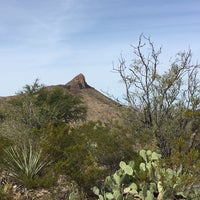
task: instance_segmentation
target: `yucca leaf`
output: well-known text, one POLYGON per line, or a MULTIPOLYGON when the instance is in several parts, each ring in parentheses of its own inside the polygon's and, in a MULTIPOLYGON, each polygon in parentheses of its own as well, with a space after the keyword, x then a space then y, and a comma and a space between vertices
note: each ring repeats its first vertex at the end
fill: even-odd
POLYGON ((42 150, 39 148, 33 148, 33 146, 30 142, 27 144, 21 144, 20 146, 16 146, 5 149, 5 152, 7 156, 5 160, 8 166, 8 169, 15 177, 20 178, 21 175, 25 176, 31 179, 33 179, 35 175, 37 175, 43 168, 51 163, 52 162, 48 161, 48 157, 42 160, 41 156, 42 154, 42 150))

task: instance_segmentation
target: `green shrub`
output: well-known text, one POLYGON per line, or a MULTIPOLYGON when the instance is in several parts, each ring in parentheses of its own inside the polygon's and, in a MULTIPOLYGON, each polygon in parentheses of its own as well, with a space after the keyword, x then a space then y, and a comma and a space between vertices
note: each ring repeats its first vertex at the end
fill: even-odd
POLYGON ((55 185, 57 181, 57 176, 54 171, 54 169, 50 167, 46 167, 46 169, 41 173, 36 175, 32 178, 28 177, 25 175, 20 175, 20 176, 17 180, 21 179, 20 180, 20 181, 24 186, 25 187, 29 189, 44 188, 49 188, 55 185))
POLYGON ((75 181, 82 190, 88 194, 91 194, 91 187, 95 184, 99 185, 104 178, 115 170, 120 160, 130 160, 131 156, 134 155, 131 145, 127 139, 123 136, 118 133, 112 132, 109 126, 101 123, 90 122, 78 127, 72 128, 63 124, 52 124, 48 126, 46 130, 42 130, 47 133, 45 139, 42 143, 43 148, 46 154, 50 155, 52 160, 55 162, 55 167, 58 174, 65 174, 71 180, 75 181))
POLYGON ((24 143, 9 147, 4 150, 5 151, 5 155, 4 160, 6 169, 8 170, 15 179, 21 182, 25 186, 30 187, 34 186, 35 181, 39 178, 39 177, 44 168, 48 166, 51 163, 47 157, 46 158, 42 158, 42 151, 38 146, 34 147, 30 140, 28 144, 24 143))
POLYGON ((3 102, 0 108, 0 121, 4 129, 0 130, 5 134, 9 135, 16 137, 16 135, 25 135, 31 137, 35 139, 35 135, 38 131, 49 123, 59 123, 63 122, 67 124, 68 123, 79 121, 84 121, 86 116, 86 108, 83 103, 80 96, 69 94, 64 88, 60 87, 50 89, 42 87, 36 82, 36 86, 26 86, 26 89, 15 96, 3 102))
POLYGON ((11 140, 4 136, 0 134, 0 153, 1 151, 0 156, 0 169, 2 167, 4 160, 4 158, 5 154, 4 149, 10 146, 12 142, 11 141, 11 140))
POLYGON ((97 181, 105 177, 105 169, 99 168, 87 145, 86 138, 84 138, 84 135, 76 134, 74 129, 70 129, 70 127, 66 126, 54 126, 47 129, 51 129, 51 132, 42 143, 45 153, 50 155, 52 160, 54 161, 56 173, 61 174, 67 175, 68 179, 76 182, 80 189, 86 191, 91 191, 90 189, 97 181))
POLYGON ((84 106, 80 96, 74 95, 71 94, 67 92, 63 88, 59 87, 61 88, 50 89, 52 90, 44 89, 40 90, 38 93, 35 103, 35 105, 39 107, 40 109, 40 115, 48 121, 58 121, 67 123, 77 121, 85 120, 86 114, 86 107, 84 106))
POLYGON ((88 150, 91 154, 99 166, 103 166, 107 168, 109 172, 110 173, 118 168, 118 163, 122 160, 128 161, 129 160, 135 155, 132 144, 130 142, 129 138, 125 135, 119 130, 112 130, 112 128, 108 125, 110 124, 106 124, 99 122, 90 122, 86 124, 77 128, 73 131, 73 134, 77 136, 81 136, 83 139, 80 141, 84 141, 85 145, 86 145, 88 150))

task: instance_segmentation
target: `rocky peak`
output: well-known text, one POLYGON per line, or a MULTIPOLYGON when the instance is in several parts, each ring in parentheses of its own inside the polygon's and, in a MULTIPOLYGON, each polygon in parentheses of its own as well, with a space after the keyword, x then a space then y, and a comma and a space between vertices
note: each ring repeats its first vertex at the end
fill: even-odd
POLYGON ((80 74, 75 77, 69 82, 65 85, 65 86, 68 90, 73 92, 77 92, 82 89, 89 88, 91 88, 87 83, 83 74, 82 73, 80 74))

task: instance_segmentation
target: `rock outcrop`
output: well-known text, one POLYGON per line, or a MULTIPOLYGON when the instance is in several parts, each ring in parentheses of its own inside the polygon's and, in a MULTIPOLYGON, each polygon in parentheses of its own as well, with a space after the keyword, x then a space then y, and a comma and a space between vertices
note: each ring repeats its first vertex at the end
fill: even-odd
POLYGON ((118 103, 105 95, 89 85, 86 81, 85 76, 81 73, 75 77, 70 81, 66 84, 65 83, 64 88, 68 90, 70 93, 77 94, 81 96, 83 101, 87 108, 87 121, 100 121, 98 120, 105 122, 114 122, 119 120, 119 109, 120 107, 118 103))
POLYGON ((82 73, 80 74, 75 77, 69 82, 66 85, 65 83, 65 88, 67 88, 70 92, 75 93, 79 92, 82 89, 90 88, 92 87, 88 85, 83 74, 82 73))

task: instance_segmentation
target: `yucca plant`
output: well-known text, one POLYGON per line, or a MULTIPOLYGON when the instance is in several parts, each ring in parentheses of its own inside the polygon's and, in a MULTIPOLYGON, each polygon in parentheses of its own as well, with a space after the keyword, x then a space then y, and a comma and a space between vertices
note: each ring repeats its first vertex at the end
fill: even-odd
POLYGON ((11 146, 8 148, 4 150, 6 154, 6 156, 4 160, 7 169, 11 174, 13 176, 19 180, 25 178, 29 180, 33 180, 35 176, 39 175, 40 172, 47 166, 52 162, 50 161, 49 161, 48 157, 44 158, 42 158, 42 149, 38 147, 36 148, 37 147, 34 148, 32 143, 29 141, 27 144, 23 143, 19 145, 11 146))

